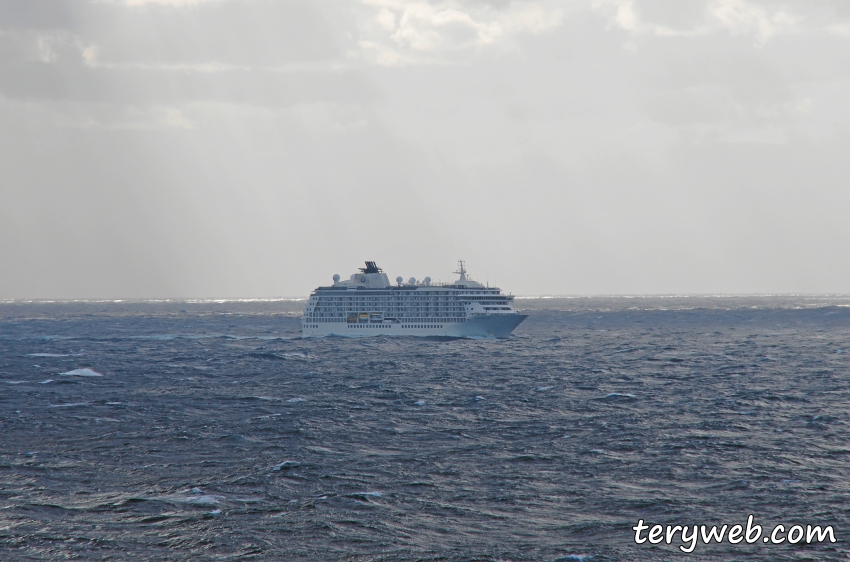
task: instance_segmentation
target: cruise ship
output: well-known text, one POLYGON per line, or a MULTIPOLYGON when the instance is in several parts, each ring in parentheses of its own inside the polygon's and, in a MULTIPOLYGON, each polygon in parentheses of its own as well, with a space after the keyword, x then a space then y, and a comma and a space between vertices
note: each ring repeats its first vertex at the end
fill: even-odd
POLYGON ((502 294, 499 288, 486 286, 469 278, 463 261, 459 261, 458 279, 452 283, 432 283, 429 276, 419 281, 412 277, 406 282, 398 276, 394 285, 374 261, 366 261, 366 267, 342 281, 338 274, 333 276, 333 285, 317 288, 309 297, 302 320, 302 336, 306 338, 332 335, 361 337, 382 335, 463 337, 474 338, 506 338, 528 316, 516 313, 512 306, 513 296, 502 294))

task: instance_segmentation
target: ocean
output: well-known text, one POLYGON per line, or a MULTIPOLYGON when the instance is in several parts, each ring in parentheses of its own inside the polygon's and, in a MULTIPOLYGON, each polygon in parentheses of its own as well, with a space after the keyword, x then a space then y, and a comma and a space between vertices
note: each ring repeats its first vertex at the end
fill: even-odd
POLYGON ((374 337, 300 339, 301 301, 0 302, 0 560, 476 560, 480 561, 847 560, 850 529, 850 297, 642 297, 517 299, 516 308, 530 315, 509 340, 471 340, 374 337), (701 543, 685 554, 682 540, 636 543, 635 525, 745 525, 749 514, 767 532, 779 525, 832 527, 836 541, 701 543))

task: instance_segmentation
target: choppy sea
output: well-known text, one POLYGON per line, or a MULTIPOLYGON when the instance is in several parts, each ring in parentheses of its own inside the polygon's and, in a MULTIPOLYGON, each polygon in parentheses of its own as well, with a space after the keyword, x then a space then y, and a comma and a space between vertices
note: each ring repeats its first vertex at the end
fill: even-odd
POLYGON ((519 299, 515 304, 530 316, 508 340, 299 338, 301 302, 0 302, 0 560, 478 560, 483 561, 848 560, 850 501, 850 297, 778 297, 579 298, 519 299), (763 525, 833 525, 837 543, 700 545, 689 555, 678 544, 635 544, 633 527, 640 518, 653 525, 744 524, 749 513, 763 525))

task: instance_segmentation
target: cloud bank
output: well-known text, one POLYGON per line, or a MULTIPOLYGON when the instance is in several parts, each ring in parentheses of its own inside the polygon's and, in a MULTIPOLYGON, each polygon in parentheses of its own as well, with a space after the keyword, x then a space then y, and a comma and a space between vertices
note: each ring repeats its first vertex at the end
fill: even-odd
POLYGON ((0 252, 4 265, 0 298, 297 296, 370 258, 396 274, 448 278, 455 259, 463 256, 478 275, 523 294, 782 292, 849 292, 848 227, 850 112, 846 53, 850 39, 850 5, 832 2, 601 0, 366 0, 362 1, 174 0, 54 1, 6 0, 0 6, 0 252))

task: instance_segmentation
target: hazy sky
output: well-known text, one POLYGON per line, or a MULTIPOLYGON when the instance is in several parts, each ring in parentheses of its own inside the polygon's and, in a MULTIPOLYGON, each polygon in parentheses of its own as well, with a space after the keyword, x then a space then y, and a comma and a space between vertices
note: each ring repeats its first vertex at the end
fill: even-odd
POLYGON ((375 260, 391 276, 450 279, 457 259, 466 259, 473 277, 517 294, 573 294, 850 292, 850 3, 845 0, 349 0, 1 0, 0 5, 0 298, 300 297, 338 272, 345 278, 366 260, 375 260))

